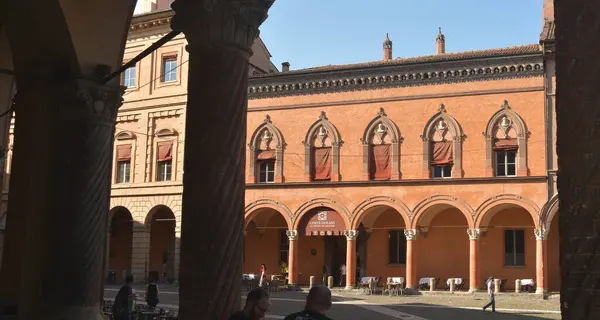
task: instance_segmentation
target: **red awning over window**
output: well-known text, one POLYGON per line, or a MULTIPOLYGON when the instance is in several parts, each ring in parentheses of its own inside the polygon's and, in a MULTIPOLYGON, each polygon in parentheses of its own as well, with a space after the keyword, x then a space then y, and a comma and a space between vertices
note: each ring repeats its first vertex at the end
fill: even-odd
POLYGON ((318 236, 316 235, 325 236, 333 236, 344 235, 345 225, 344 221, 342 217, 338 212, 328 209, 324 209, 322 210, 314 210, 307 214, 308 221, 306 225, 305 232, 306 236, 318 236))
POLYGON ((119 161, 130 161, 131 157, 132 145, 128 144, 129 145, 117 145, 116 150, 116 160, 119 161))
POLYGON ((391 145, 387 144, 381 145, 373 145, 371 149, 370 162, 371 178, 375 180, 389 180, 391 176, 391 145))
POLYGON ((499 139, 494 142, 493 150, 496 151, 514 151, 518 150, 518 143, 517 139, 513 138, 510 138, 506 139, 499 139))
POLYGON ((274 160, 276 159, 275 152, 276 151, 270 150, 261 150, 257 152, 256 160, 274 160))
POLYGON ((317 148, 313 149, 313 159, 314 173, 313 180, 327 180, 331 179, 331 169, 332 165, 331 152, 331 148, 329 147, 327 148, 317 148))
POLYGON ((172 160, 173 141, 160 141, 162 142, 158 142, 158 150, 157 161, 165 161, 172 160))
POLYGON ((453 164, 453 141, 447 141, 443 142, 432 142, 432 155, 431 166, 448 166, 453 164))

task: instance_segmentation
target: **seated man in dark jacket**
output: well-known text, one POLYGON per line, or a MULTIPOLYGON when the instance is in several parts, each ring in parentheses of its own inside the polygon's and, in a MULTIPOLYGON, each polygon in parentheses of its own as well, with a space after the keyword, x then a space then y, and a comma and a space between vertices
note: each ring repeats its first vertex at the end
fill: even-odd
POLYGON ((240 311, 232 315, 228 320, 259 320, 264 318, 271 304, 268 293, 260 288, 256 288, 249 292, 246 298, 246 302, 244 308, 240 311))
POLYGON ((332 297, 331 292, 326 286, 322 285, 316 285, 311 288, 307 297, 305 308, 305 310, 287 316, 284 320, 333 320, 328 317, 324 314, 331 308, 332 302, 332 297))

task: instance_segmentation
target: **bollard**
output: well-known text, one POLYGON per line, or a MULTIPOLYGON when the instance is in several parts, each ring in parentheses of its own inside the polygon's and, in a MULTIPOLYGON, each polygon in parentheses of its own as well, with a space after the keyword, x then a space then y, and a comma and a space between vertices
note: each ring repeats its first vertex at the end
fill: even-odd
POLYGON ((429 283, 430 289, 429 291, 431 292, 435 291, 435 286, 436 282, 435 279, 430 279, 429 283))
POLYGON ((515 281, 515 293, 520 293, 521 291, 521 281, 522 280, 518 279, 516 280, 515 281))
POLYGON ((498 294, 500 291, 501 281, 503 280, 499 279, 494 279, 494 294, 498 294))
POLYGON ((314 278, 315 278, 314 276, 310 276, 309 283, 309 288, 312 288, 314 284, 314 278))
POLYGON ((334 281, 333 276, 328 276, 328 288, 331 289, 334 287, 334 281))
POLYGON ((455 279, 451 279, 449 280, 450 282, 450 293, 454 293, 455 289, 455 279))

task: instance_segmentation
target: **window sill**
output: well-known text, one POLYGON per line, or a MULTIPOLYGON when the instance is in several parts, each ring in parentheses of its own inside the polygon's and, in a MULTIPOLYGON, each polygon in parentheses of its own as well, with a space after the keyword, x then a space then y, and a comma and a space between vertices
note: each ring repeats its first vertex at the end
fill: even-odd
POLYGON ((513 269, 522 269, 527 267, 525 265, 521 266, 516 266, 504 265, 504 268, 513 269))

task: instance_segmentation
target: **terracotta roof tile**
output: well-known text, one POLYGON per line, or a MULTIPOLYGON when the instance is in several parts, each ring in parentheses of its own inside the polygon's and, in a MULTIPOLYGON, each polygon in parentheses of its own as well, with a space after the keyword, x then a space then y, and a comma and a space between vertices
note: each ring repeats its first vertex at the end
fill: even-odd
POLYGON ((545 21, 544 26, 542 32, 540 36, 540 41, 549 41, 554 40, 556 39, 555 34, 555 21, 553 20, 548 20, 550 21, 545 21))
POLYGON ((282 75, 328 71, 385 66, 403 65, 423 63, 428 63, 459 60, 494 57, 498 56, 515 55, 540 52, 540 48, 538 44, 525 45, 483 50, 459 52, 455 53, 449 53, 437 55, 422 56, 409 58, 401 58, 385 61, 384 60, 362 63, 339 65, 330 65, 304 69, 300 69, 278 74, 282 75))

